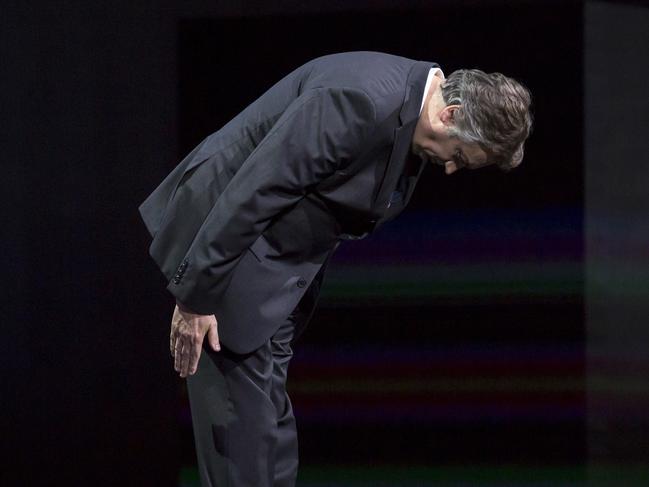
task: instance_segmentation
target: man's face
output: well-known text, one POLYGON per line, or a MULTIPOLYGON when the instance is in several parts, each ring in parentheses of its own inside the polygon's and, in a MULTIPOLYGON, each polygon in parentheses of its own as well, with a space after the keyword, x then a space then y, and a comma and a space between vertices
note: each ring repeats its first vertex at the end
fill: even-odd
POLYGON ((423 160, 443 166, 447 176, 462 168, 475 169, 492 164, 487 159, 487 155, 479 145, 461 141, 456 137, 449 135, 449 129, 452 125, 453 114, 459 107, 455 105, 450 105, 437 112, 433 106, 425 106, 416 126, 411 145, 412 152, 423 160))

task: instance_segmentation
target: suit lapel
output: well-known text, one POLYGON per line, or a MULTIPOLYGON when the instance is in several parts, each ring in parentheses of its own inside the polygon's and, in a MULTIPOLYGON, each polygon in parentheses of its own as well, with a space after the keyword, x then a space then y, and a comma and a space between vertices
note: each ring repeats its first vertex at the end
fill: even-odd
MULTIPOLYGON (((400 176, 404 171, 407 157, 409 153, 413 135, 417 123, 425 85, 430 68, 435 67, 434 63, 419 61, 414 65, 409 74, 403 103, 399 115, 400 126, 395 129, 393 146, 385 172, 378 189, 373 203, 372 212, 379 221, 386 213, 390 196, 395 187, 400 176)), ((411 194, 417 179, 412 181, 409 177, 409 187, 404 198, 404 206, 411 194)), ((423 168, 423 163, 416 174, 418 178, 423 168)))
MULTIPOLYGON (((415 173, 410 177, 409 176, 405 194, 403 200, 403 204, 404 208, 408 203, 410 198, 411 197, 417 182, 426 166, 424 162, 419 159, 415 162, 418 166, 415 173)), ((418 156, 411 155, 411 157, 416 157, 418 156)))

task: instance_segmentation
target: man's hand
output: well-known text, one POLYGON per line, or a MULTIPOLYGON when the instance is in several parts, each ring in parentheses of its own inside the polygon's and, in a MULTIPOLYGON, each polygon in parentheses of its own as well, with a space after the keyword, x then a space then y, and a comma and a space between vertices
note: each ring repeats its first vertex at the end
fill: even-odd
POLYGON ((207 333, 208 341, 213 350, 220 351, 220 346, 217 328, 217 321, 214 315, 202 315, 194 313, 186 308, 176 305, 172 319, 170 338, 170 351, 175 360, 174 367, 182 378, 192 375, 196 372, 204 338, 207 333))

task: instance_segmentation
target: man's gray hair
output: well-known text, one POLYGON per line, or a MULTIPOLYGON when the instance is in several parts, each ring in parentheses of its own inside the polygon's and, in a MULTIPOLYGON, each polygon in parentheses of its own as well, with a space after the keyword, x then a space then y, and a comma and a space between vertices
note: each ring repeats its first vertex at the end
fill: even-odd
POLYGON ((532 125, 532 116, 530 111, 531 95, 528 89, 516 80, 507 77, 500 73, 486 73, 477 69, 454 71, 442 84, 442 96, 446 105, 461 105, 460 109, 455 113, 454 124, 450 129, 450 134, 467 143, 477 143, 500 168, 507 171, 519 165, 524 156, 524 143, 530 133, 532 125))

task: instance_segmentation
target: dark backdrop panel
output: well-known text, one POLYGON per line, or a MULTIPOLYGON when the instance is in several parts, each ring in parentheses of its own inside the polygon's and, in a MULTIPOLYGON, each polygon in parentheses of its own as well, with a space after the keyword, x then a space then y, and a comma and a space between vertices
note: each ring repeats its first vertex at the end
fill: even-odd
POLYGON ((649 222, 647 218, 649 207, 649 159, 646 154, 646 142, 649 137, 649 99, 646 81, 649 77, 649 61, 645 53, 649 40, 649 9, 638 1, 629 5, 592 1, 585 10, 586 42, 585 72, 586 90, 585 116, 586 142, 586 281, 588 349, 589 473, 590 484, 596 487, 618 485, 639 486, 649 484, 649 418, 646 411, 649 401, 649 308, 647 298, 649 290, 649 222))
POLYGON ((4 443, 0 485, 175 485, 180 461, 176 446, 180 435, 175 415, 176 388, 165 342, 169 305, 156 290, 162 284, 146 257, 147 240, 135 211, 139 200, 166 171, 159 162, 173 159, 176 152, 175 103, 175 21, 138 2, 8 2, 3 2, 0 33, 0 95, 3 117, 1 166, 3 170, 2 221, 3 313, 1 415, 0 442, 4 443))

